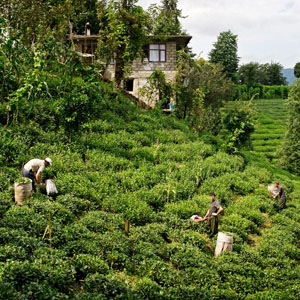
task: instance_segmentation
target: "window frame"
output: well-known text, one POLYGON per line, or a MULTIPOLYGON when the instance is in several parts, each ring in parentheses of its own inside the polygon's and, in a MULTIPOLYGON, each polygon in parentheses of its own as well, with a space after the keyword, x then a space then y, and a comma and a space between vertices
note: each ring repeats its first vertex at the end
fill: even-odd
POLYGON ((149 62, 154 63, 166 63, 167 61, 167 44, 165 43, 152 43, 148 45, 147 50, 148 50, 147 57, 149 62), (158 61, 150 60, 151 52, 151 51, 158 52, 158 61), (158 46, 158 49, 151 49, 151 46, 158 46), (164 53, 164 60, 162 60, 162 53, 164 53), (159 48, 162 46, 164 46, 164 49, 159 48))

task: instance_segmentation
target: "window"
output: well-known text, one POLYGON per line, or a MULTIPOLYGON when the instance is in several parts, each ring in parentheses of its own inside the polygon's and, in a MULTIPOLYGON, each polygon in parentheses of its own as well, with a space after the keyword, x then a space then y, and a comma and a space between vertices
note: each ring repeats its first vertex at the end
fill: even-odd
POLYGON ((149 47, 149 61, 152 62, 165 62, 166 60, 166 44, 150 44, 149 47))
POLYGON ((128 79, 125 81, 125 85, 126 91, 131 92, 133 92, 134 84, 134 79, 128 79))
POLYGON ((96 53, 97 47, 97 43, 84 43, 86 44, 82 44, 82 53, 92 54, 95 55, 96 53))

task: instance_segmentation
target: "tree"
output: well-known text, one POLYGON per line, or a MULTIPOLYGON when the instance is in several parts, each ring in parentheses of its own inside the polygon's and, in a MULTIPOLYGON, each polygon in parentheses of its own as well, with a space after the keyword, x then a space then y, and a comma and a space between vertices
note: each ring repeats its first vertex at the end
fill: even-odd
POLYGON ((283 66, 279 63, 275 63, 273 62, 264 64, 260 64, 256 62, 250 62, 252 63, 241 65, 238 72, 239 78, 242 84, 246 84, 247 86, 252 87, 260 84, 265 85, 286 85, 286 79, 282 73, 283 66))
POLYGON ((238 54, 237 35, 234 35, 230 30, 225 32, 221 32, 216 43, 213 44, 213 48, 209 54, 209 62, 216 64, 220 64, 223 66, 223 70, 226 74, 227 77, 232 78, 233 82, 237 82, 237 75, 239 60, 238 54))
POLYGON ((269 85, 270 80, 269 79, 269 75, 268 71, 269 65, 268 63, 264 64, 260 64, 259 66, 258 73, 258 83, 264 85, 269 85))
POLYGON ((147 80, 146 84, 145 85, 141 90, 141 96, 146 98, 149 106, 150 105, 154 103, 159 103, 159 107, 164 108, 168 108, 168 105, 171 101, 173 97, 173 92, 172 85, 171 83, 166 81, 165 74, 160 70, 158 70, 153 72, 147 80))
POLYGON ((21 36, 21 40, 27 45, 31 45, 44 38, 44 36, 50 33, 55 35, 55 37, 63 41, 69 29, 69 25, 73 20, 78 12, 80 12, 85 1, 75 0, 63 0, 59 1, 55 0, 20 0, 16 1, 12 0, 1 1, 0 6, 0 16, 4 17, 8 22, 8 26, 13 34, 18 32, 21 36))
POLYGON ((91 32, 94 34, 98 34, 100 29, 99 25, 98 12, 98 7, 100 7, 102 3, 97 0, 85 0, 83 2, 81 11, 76 14, 73 21, 73 31, 79 34, 84 34, 85 32, 85 27, 87 22, 89 22, 91 27, 91 32))
POLYGON ((300 78, 300 62, 296 63, 296 64, 294 68, 294 74, 296 78, 300 78))
POLYGON ((224 115, 222 119, 222 126, 224 130, 223 137, 224 143, 222 146, 226 152, 232 153, 236 153, 243 147, 247 145, 251 145, 250 135, 254 132, 255 128, 255 122, 254 118, 256 114, 256 111, 252 101, 247 102, 241 101, 234 102, 234 106, 231 105, 225 109, 224 115))
POLYGON ((267 69, 269 80, 268 86, 269 85, 286 85, 287 83, 286 79, 283 75, 282 72, 283 66, 279 63, 270 62, 272 63, 270 65, 269 63, 267 69))
POLYGON ((150 6, 149 12, 152 18, 151 31, 152 34, 158 36, 179 35, 184 34, 179 18, 183 18, 181 10, 177 8, 178 0, 162 0, 160 6, 155 4, 150 6))
POLYGON ((100 37, 98 45, 98 52, 100 57, 106 61, 108 65, 113 59, 115 62, 115 80, 118 85, 120 85, 122 81, 129 72, 133 61, 138 57, 143 55, 142 47, 147 41, 146 27, 147 23, 147 16, 142 7, 135 5, 138 0, 120 0, 118 1, 110 0, 107 6, 102 7, 99 11, 100 25, 100 37))
POLYGON ((259 70, 260 66, 259 63, 254 62, 250 62, 250 63, 240 66, 238 73, 241 84, 244 84, 248 86, 248 87, 252 87, 257 85, 259 81, 259 70))
POLYGON ((299 167, 300 163, 300 80, 298 80, 296 85, 292 86, 290 92, 287 105, 288 109, 288 129, 282 146, 279 155, 281 158, 281 164, 283 168, 289 170, 287 171, 293 172, 297 175, 300 175, 300 171, 299 167))
POLYGON ((176 84, 176 112, 179 117, 190 120, 195 128, 200 131, 205 130, 209 131, 214 134, 217 134, 220 128, 221 120, 221 115, 220 111, 226 100, 232 99, 233 85, 231 79, 227 78, 223 70, 222 66, 209 63, 203 59, 195 59, 185 50, 178 51, 178 60, 176 84))

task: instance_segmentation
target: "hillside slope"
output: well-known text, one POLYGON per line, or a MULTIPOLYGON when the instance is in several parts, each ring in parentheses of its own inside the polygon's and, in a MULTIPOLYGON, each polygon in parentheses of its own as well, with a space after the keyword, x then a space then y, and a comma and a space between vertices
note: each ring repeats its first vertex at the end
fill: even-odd
POLYGON ((257 123, 255 131, 251 138, 253 146, 255 153, 268 159, 271 161, 277 162, 276 153, 279 149, 284 137, 286 129, 287 115, 286 100, 280 99, 270 99, 266 100, 262 99, 254 100, 258 110, 257 123))
POLYGON ((183 122, 172 116, 163 116, 157 112, 140 111, 121 95, 111 94, 111 103, 102 109, 101 117, 82 126, 81 130, 70 144, 59 129, 45 131, 33 123, 7 131, 7 137, 12 149, 19 147, 12 160, 2 161, 0 173, 0 299, 209 299, 300 299, 300 252, 299 248, 300 232, 300 197, 295 191, 299 186, 299 179, 286 172, 282 172, 252 153, 245 153, 243 157, 230 155, 217 151, 213 138, 204 137, 200 138, 183 122), (12 183, 18 177, 22 163, 34 157, 42 157, 50 156, 53 160, 53 169, 47 172, 54 172, 59 195, 54 201, 39 191, 22 207, 17 207, 12 201, 12 183), (189 219, 192 214, 205 215, 209 204, 208 193, 215 191, 224 208, 224 215, 220 221, 220 231, 234 233, 234 252, 224 254, 217 258, 213 257, 216 237, 210 238, 207 223, 195 223, 189 219), (276 201, 268 197, 267 184, 280 179, 289 196, 288 208, 278 214, 274 206, 276 201), (130 232, 128 236, 124 233, 125 217, 130 221, 130 232))

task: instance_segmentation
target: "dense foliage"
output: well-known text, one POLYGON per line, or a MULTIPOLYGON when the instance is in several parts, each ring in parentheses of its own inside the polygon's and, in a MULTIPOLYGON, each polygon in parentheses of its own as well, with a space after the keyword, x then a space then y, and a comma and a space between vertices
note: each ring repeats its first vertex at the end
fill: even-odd
POLYGON ((254 62, 250 62, 239 67, 238 73, 241 84, 247 85, 249 87, 257 87, 258 85, 277 86, 286 85, 287 83, 286 79, 282 73, 283 67, 280 63, 270 62, 272 63, 261 64, 254 62))
POLYGON ((296 85, 292 86, 291 90, 290 95, 287 102, 288 114, 288 122, 287 131, 281 152, 282 164, 283 167, 288 170, 295 173, 295 174, 300 175, 299 165, 300 163, 300 81, 299 79, 296 85))
POLYGON ((253 97, 257 99, 287 99, 289 95, 290 86, 274 86, 257 85, 254 87, 250 87, 246 85, 236 85, 236 88, 234 94, 233 99, 248 100, 249 100, 253 97))
MULTIPOLYGON (((219 152, 213 138, 208 136, 199 137, 182 121, 178 121, 173 115, 163 116, 155 111, 140 111, 127 99, 113 89, 111 85, 95 80, 96 70, 86 69, 75 58, 70 59, 75 65, 71 82, 65 63, 45 60, 42 64, 28 65, 28 76, 42 76, 52 98, 48 94, 44 83, 39 90, 31 80, 33 88, 30 97, 21 97, 23 105, 37 106, 38 110, 30 111, 30 119, 21 105, 17 117, 15 107, 11 106, 10 115, 15 121, 1 131, 0 213, 0 299, 193 299, 197 298, 232 299, 253 299, 257 298, 296 299, 300 298, 299 281, 299 218, 296 212, 300 207, 300 199, 294 191, 300 185, 289 174, 279 173, 264 161, 252 164, 248 153, 244 158, 219 152), (54 175, 59 194, 55 201, 43 194, 42 188, 20 208, 13 203, 12 183, 19 177, 21 166, 32 157, 52 157, 54 175), (224 216, 220 221, 220 231, 234 233, 234 251, 213 259, 216 238, 209 239, 207 223, 194 223, 188 218, 195 213, 202 215, 207 211, 210 191, 215 191, 225 210, 224 216), (49 103, 65 107, 73 103, 62 98, 72 99, 73 92, 81 105, 93 105, 93 109, 75 106, 75 112, 93 111, 89 116, 79 114, 78 130, 73 130, 72 144, 68 142, 65 110, 52 109, 49 103), (276 179, 281 181, 289 195, 288 209, 278 215, 274 207, 274 200, 268 197, 266 185, 276 179), (124 219, 130 222, 129 237, 124 234, 124 219), (66 70, 64 77, 57 76, 61 70, 66 70)), ((20 84, 14 81, 12 93, 23 87, 26 82, 22 73, 20 84)), ((4 126, 7 120, 4 113, 0 119, 4 126)), ((1 61, 5 66, 9 66, 10 59, 1 61)), ((8 76, 7 69, 2 67, 2 74, 8 76)))
POLYGON ((255 126, 254 118, 256 114, 255 107, 251 100, 248 104, 241 102, 235 102, 229 106, 227 106, 222 119, 223 131, 222 133, 224 141, 223 148, 226 152, 235 153, 239 151, 242 147, 249 146, 251 141, 250 136, 254 132, 255 126))
POLYGON ((137 58, 143 54, 142 49, 147 40, 147 33, 146 29, 147 21, 147 16, 142 7, 136 5, 137 0, 126 0, 118 1, 110 0, 107 4, 99 9, 100 27, 98 46, 99 57, 106 62, 106 66, 114 60, 115 74, 115 79, 117 84, 120 85, 122 81, 131 70, 132 62, 137 58))
POLYGON ((237 76, 239 60, 238 53, 237 35, 235 35, 230 31, 222 32, 220 33, 217 40, 213 45, 213 49, 209 52, 209 62, 216 64, 220 64, 223 66, 223 70, 228 77, 234 81, 232 82, 237 82, 237 76))
POLYGON ((180 50, 178 54, 177 75, 175 87, 176 101, 176 112, 177 116, 190 121, 193 127, 200 131, 206 130, 214 134, 219 132, 221 125, 221 109, 226 101, 231 99, 233 91, 233 84, 231 80, 227 78, 223 71, 222 65, 212 64, 202 59, 197 59, 195 60, 189 52, 185 50, 180 50))
POLYGON ((171 35, 179 35, 184 34, 180 20, 183 16, 182 17, 182 12, 178 7, 178 0, 162 0, 161 5, 153 4, 149 8, 149 13, 151 17, 151 22, 149 25, 151 34, 157 36, 161 36, 163 37, 171 35))
POLYGON ((294 68, 294 73, 295 77, 300 78, 300 62, 296 63, 296 64, 294 68))
POLYGON ((19 0, 17 1, 11 0, 0 1, 0 18, 2 17, 6 19, 10 28, 10 33, 14 34, 18 33, 23 43, 28 46, 33 46, 37 43, 41 43, 44 38, 47 34, 54 34, 56 38, 62 41, 65 39, 65 35, 69 32, 71 22, 77 23, 79 17, 90 0, 63 0, 59 1, 53 0, 45 0, 41 1, 29 0, 19 0))
MULTIPOLYGON (((0 97, 0 299, 52 299, 162 299, 299 299, 300 219, 297 213, 300 209, 299 178, 274 167, 250 152, 244 152, 240 155, 231 155, 221 152, 217 138, 207 134, 200 136, 183 120, 179 120, 172 114, 166 116, 157 111, 141 111, 109 83, 99 80, 101 73, 96 66, 83 66, 78 56, 51 36, 44 39, 44 43, 32 48, 23 46, 18 37, 8 34, 4 25, 0 32, 0 97), (21 208, 14 203, 13 182, 19 178, 22 165, 33 158, 44 158, 49 155, 54 165, 43 172, 43 180, 53 176, 59 193, 56 199, 46 196, 43 186, 21 208), (194 214, 204 215, 209 205, 209 194, 213 190, 224 208, 224 215, 220 217, 220 231, 234 234, 234 252, 213 257, 216 237, 210 238, 207 223, 194 223, 189 217, 194 214), (275 201, 268 196, 267 185, 277 179, 287 191, 288 208, 278 214, 275 201), (125 219, 130 221, 129 235, 124 232, 125 219)), ((199 80, 203 107, 208 109, 217 94, 223 103, 219 83, 220 67, 200 61, 196 63, 200 71, 194 79, 199 80)), ((233 121, 225 118, 228 129, 238 126, 241 120, 238 113, 233 121)), ((298 86, 290 98, 291 103, 297 102, 298 86)))
MULTIPOLYGON (((93 299, 97 297, 101 299, 191 299, 197 297, 214 297, 218 299, 232 299, 286 296, 296 300, 300 294, 298 285, 299 277, 298 267, 299 251, 297 247, 299 219, 295 211, 300 208, 296 195, 290 197, 294 200, 282 214, 277 214, 273 207, 274 202, 267 195, 266 185, 276 178, 266 169, 247 163, 243 158, 215 151, 215 146, 205 143, 189 130, 185 124, 170 117, 159 116, 155 113, 139 111, 124 98, 120 96, 117 101, 109 97, 112 90, 108 86, 104 98, 107 104, 98 120, 89 120, 76 138, 76 143, 68 144, 62 134, 41 129, 37 123, 14 128, 6 141, 21 141, 25 129, 27 140, 33 140, 34 144, 12 145, 12 153, 16 153, 14 161, 1 163, 0 273, 0 291, 2 299, 93 299), (19 173, 18 166, 35 156, 43 157, 51 154, 57 176, 55 180, 60 194, 54 202, 38 191, 23 207, 17 207, 13 204, 10 186, 19 173), (213 189, 226 210, 219 230, 234 232, 234 252, 213 259, 214 240, 209 240, 207 224, 195 224, 188 219, 193 213, 204 214, 207 210, 209 199, 207 195, 213 189), (131 220, 130 233, 128 237, 124 234, 124 218, 131 220), (50 223, 52 229, 51 242, 48 232, 43 239, 44 231, 50 223), (283 276, 287 279, 283 286, 278 278, 283 276), (84 159, 80 146, 86 149, 84 159)), ((293 182, 286 176, 280 176, 288 192, 294 191, 293 182)))
POLYGON ((152 73, 147 79, 146 83, 140 90, 140 95, 144 101, 147 105, 156 104, 156 107, 160 109, 160 108, 167 109, 174 98, 174 90, 171 82, 166 81, 165 74, 161 70, 157 70, 152 73))

